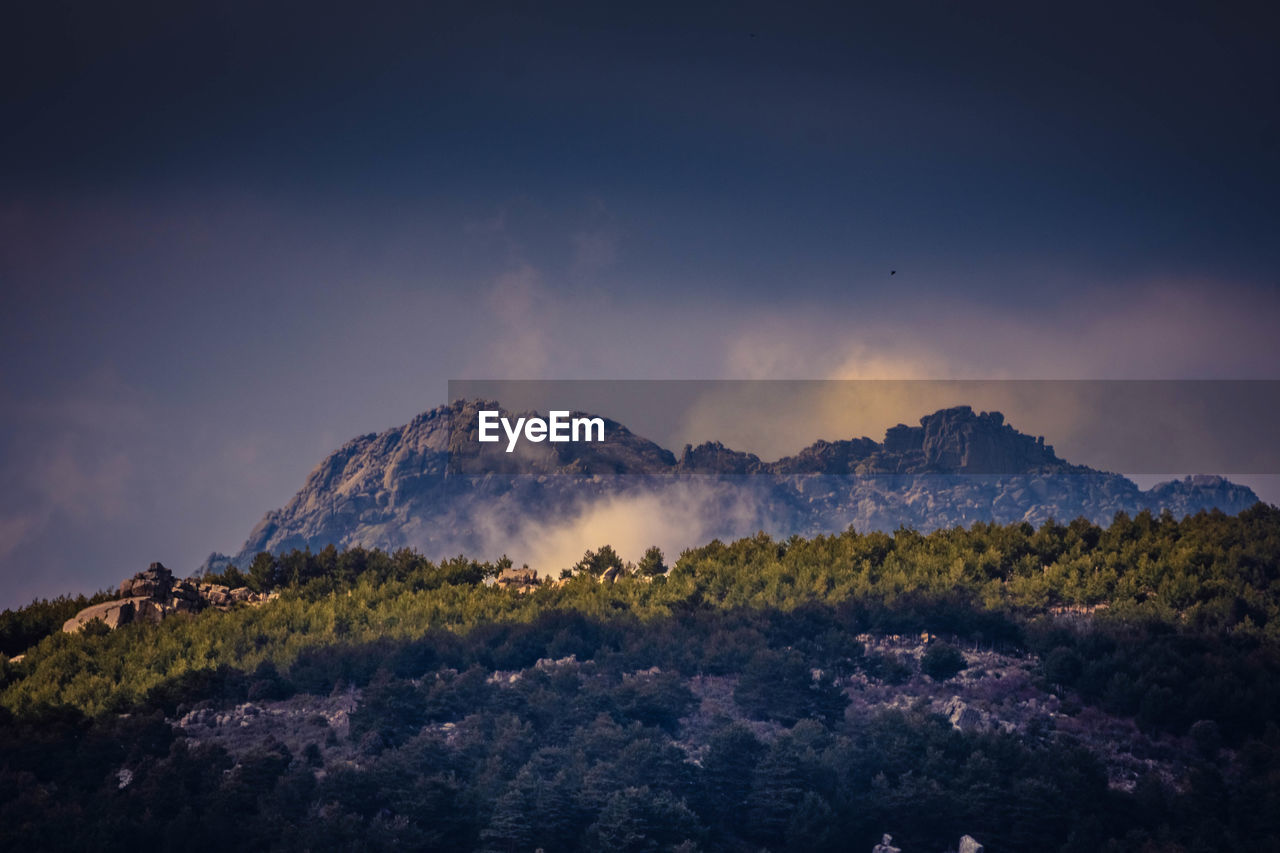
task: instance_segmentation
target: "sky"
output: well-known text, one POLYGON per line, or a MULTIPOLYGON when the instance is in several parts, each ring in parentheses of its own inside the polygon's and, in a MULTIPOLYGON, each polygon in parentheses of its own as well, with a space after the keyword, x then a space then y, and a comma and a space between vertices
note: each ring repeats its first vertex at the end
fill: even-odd
POLYGON ((462 378, 1007 378, 1278 379, 1280 300, 1280 79, 1277 12, 1263 3, 1074 4, 980 3, 809 4, 375 3, 28 3, 7 12, 0 45, 0 443, 0 606, 109 586, 157 559, 184 575, 213 550, 235 551, 264 511, 284 504, 326 453, 357 434, 386 429, 446 400, 447 381, 462 378))

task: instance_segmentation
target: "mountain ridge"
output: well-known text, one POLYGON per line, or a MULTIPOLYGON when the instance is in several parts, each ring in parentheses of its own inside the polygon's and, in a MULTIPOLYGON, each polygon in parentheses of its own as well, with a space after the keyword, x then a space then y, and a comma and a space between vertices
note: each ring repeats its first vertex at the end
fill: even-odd
POLYGON ((204 568, 246 564, 257 553, 328 545, 482 551, 534 524, 552 524, 595 500, 695 482, 705 497, 706 532, 724 536, 761 529, 780 535, 832 532, 849 527, 890 530, 902 525, 924 530, 982 521, 1042 521, 1050 517, 1108 521, 1116 512, 1169 511, 1179 516, 1214 508, 1233 514, 1258 502, 1252 490, 1211 474, 1164 482, 1144 491, 1126 477, 1063 461, 1043 438, 1018 432, 997 412, 976 412, 969 406, 954 406, 923 416, 917 426, 895 425, 880 443, 866 437, 817 441, 797 453, 771 462, 713 441, 686 446, 679 456, 608 418, 604 443, 520 443, 513 454, 475 441, 479 410, 503 408, 495 401, 461 400, 423 412, 407 424, 353 438, 325 458, 286 505, 265 514, 234 558, 212 553, 204 568), (750 511, 729 513, 722 508, 744 500, 750 511))

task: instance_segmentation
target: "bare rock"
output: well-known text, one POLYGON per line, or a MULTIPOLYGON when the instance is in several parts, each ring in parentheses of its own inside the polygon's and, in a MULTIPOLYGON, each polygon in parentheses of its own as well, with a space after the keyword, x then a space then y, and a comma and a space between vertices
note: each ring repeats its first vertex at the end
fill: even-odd
POLYGON ((540 585, 540 580, 535 570, 525 567, 520 569, 508 568, 502 571, 496 581, 500 587, 521 592, 528 592, 540 585))
POLYGON ((960 731, 968 732, 989 730, 996 725, 989 713, 966 703, 957 697, 953 697, 943 706, 942 711, 954 728, 960 731))
POLYGON ((151 564, 149 568, 123 581, 120 586, 121 597, 114 601, 105 602, 86 608, 64 623, 63 631, 69 633, 80 631, 89 623, 99 619, 110 629, 134 622, 158 623, 171 613, 196 613, 208 607, 226 610, 234 604, 255 604, 278 597, 276 593, 265 595, 253 592, 246 587, 230 589, 222 585, 203 583, 191 580, 175 580, 169 570, 158 562, 151 564))
POLYGON ((883 834, 881 842, 873 847, 872 853, 902 853, 901 848, 897 847, 892 844, 892 836, 887 833, 883 834))
POLYGON ((174 584, 173 574, 159 562, 153 562, 148 569, 122 582, 120 588, 120 598, 141 597, 148 597, 163 600, 168 598, 174 584))
POLYGON ((210 605, 215 606, 222 606, 229 605, 232 601, 229 588, 225 586, 216 584, 202 584, 200 588, 201 597, 210 605))
POLYGON ((158 624, 171 609, 166 603, 149 597, 136 597, 131 599, 135 604, 134 622, 149 622, 158 624))
POLYGON ((112 629, 134 621, 137 613, 137 603, 148 599, 142 598, 130 598, 105 602, 85 608, 64 623, 62 630, 66 633, 77 633, 94 620, 101 620, 107 627, 112 629))
POLYGON ((766 466, 756 455, 730 449, 718 441, 704 443, 696 447, 686 447, 678 464, 682 470, 705 474, 736 475, 757 474, 766 470, 766 466))

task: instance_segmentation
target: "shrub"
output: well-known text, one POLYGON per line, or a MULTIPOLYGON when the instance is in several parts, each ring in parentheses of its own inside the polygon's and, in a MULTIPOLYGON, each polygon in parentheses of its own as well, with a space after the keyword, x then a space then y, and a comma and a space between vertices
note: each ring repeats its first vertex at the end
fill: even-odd
POLYGON ((936 681, 945 681, 951 678, 967 667, 963 654, 956 648, 946 643, 938 642, 930 645, 922 657, 921 664, 922 672, 936 681))

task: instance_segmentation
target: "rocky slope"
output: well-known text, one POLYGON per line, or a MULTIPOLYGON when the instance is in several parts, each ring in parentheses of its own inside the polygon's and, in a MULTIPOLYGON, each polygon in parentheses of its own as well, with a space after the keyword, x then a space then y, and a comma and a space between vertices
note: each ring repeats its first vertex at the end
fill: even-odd
POLYGON ((684 449, 680 457, 608 420, 605 443, 520 443, 515 453, 505 454, 503 446, 475 442, 478 410, 500 408, 494 402, 460 401, 421 414, 407 425, 353 439, 324 460, 286 507, 266 513, 235 558, 212 554, 206 566, 213 569, 232 561, 243 568, 257 552, 323 546, 415 547, 429 554, 493 551, 533 525, 554 525, 599 499, 633 496, 676 488, 698 518, 701 536, 736 536, 762 529, 780 536, 839 531, 851 524, 861 530, 913 527, 923 531, 978 521, 1012 522, 1083 517, 1105 523, 1118 512, 1169 511, 1179 516, 1210 508, 1236 513, 1258 500, 1251 490, 1218 477, 1198 476, 1161 484, 1145 492, 1125 477, 1065 462, 1040 438, 1019 433, 996 412, 978 413, 963 405, 922 417, 919 426, 898 425, 888 430, 882 443, 866 438, 818 442, 795 455, 772 462, 712 442, 684 449))

